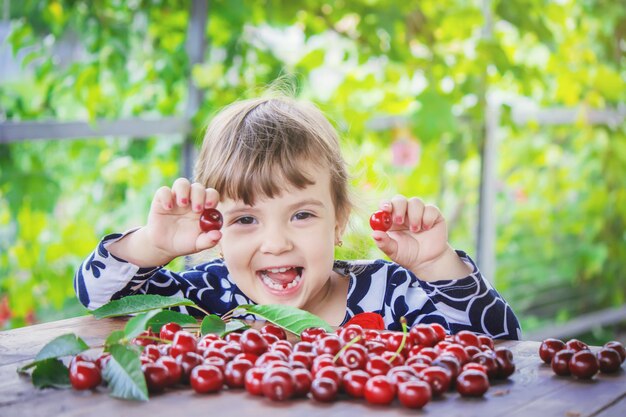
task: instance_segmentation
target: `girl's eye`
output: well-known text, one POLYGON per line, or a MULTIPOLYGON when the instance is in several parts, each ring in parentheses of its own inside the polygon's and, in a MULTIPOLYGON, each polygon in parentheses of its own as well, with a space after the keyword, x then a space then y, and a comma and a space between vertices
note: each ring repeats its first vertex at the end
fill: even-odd
POLYGON ((249 216, 245 216, 238 218, 235 222, 235 223, 247 225, 252 224, 256 221, 255 220, 253 217, 249 216))
POLYGON ((296 220, 304 220, 315 216, 312 213, 308 212, 299 212, 295 214, 294 214, 293 218, 296 220))

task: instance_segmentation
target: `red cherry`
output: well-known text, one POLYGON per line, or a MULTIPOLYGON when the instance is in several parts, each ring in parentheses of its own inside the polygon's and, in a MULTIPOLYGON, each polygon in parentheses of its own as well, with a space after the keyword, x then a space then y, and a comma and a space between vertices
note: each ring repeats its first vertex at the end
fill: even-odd
POLYGON ((300 368, 296 368, 298 369, 293 369, 292 374, 294 386, 294 395, 298 397, 302 397, 307 395, 311 389, 312 381, 312 376, 310 372, 306 369, 300 368))
POLYGON ((582 350, 573 354, 569 362, 569 367, 571 374, 580 379, 590 379, 598 372, 599 366, 598 360, 594 354, 589 350, 582 350))
POLYGON ((181 327, 178 323, 172 322, 168 323, 167 323, 161 327, 159 334, 160 339, 172 341, 176 332, 182 330, 182 325, 181 327))
POLYGON ((478 335, 480 345, 478 346, 486 346, 491 349, 493 350, 494 348, 494 343, 492 338, 486 335, 481 335, 478 335))
POLYGON ((328 353, 334 356, 339 352, 343 345, 342 341, 337 335, 333 334, 329 334, 324 336, 317 339, 314 343, 315 349, 318 354, 328 353))
POLYGON ((253 395, 257 395, 258 396, 263 395, 262 384, 262 380, 266 370, 265 368, 255 367, 248 370, 245 375, 244 380, 244 385, 247 392, 253 395))
POLYGON ((494 352, 481 352, 472 357, 472 362, 484 366, 484 367, 489 378, 496 378, 499 372, 499 368, 497 360, 497 357, 494 352))
POLYGON ((224 340, 230 343, 239 343, 241 338, 242 333, 232 332, 230 333, 228 333, 224 338, 224 340))
POLYGON ((306 342, 315 342, 319 337, 324 335, 327 333, 325 329, 320 327, 312 327, 303 330, 300 335, 301 341, 306 342))
POLYGON ((569 362, 575 351, 565 348, 555 353, 551 362, 551 366, 553 371, 556 375, 563 376, 570 375, 569 362))
POLYGON ((264 375, 261 383, 263 394, 270 399, 274 401, 282 401, 290 399, 294 393, 294 383, 293 378, 289 369, 282 367, 272 368, 267 370, 264 375))
POLYGON ((612 348, 604 347, 596 354, 599 364, 600 372, 605 373, 612 373, 616 372, 620 369, 621 365, 621 359, 618 352, 612 348))
POLYGON ((371 215, 370 220, 370 225, 372 229, 385 232, 389 230, 392 225, 391 214, 388 212, 382 210, 378 210, 371 215))
POLYGON ((474 346, 479 347, 481 344, 478 336, 472 332, 465 330, 463 330, 454 335, 455 342, 463 346, 474 346))
POLYGON ((456 378, 456 387, 458 392, 463 396, 478 397, 483 396, 485 392, 489 389, 489 381, 487 376, 482 372, 475 370, 465 370, 456 378))
POLYGON ((159 392, 163 391, 165 387, 169 386, 169 374, 168 369, 165 365, 157 363, 148 363, 141 366, 146 382, 147 387, 150 392, 159 392))
POLYGON ((243 352, 250 353, 260 356, 267 351, 269 346, 267 342, 263 337, 259 331, 255 329, 248 329, 242 333, 240 341, 241 348, 243 352))
POLYGON ((221 213, 215 209, 211 208, 204 210, 199 220, 199 224, 202 231, 207 232, 214 230, 219 230, 223 225, 223 219, 221 213))
POLYGON ((497 378, 501 378, 504 379, 508 377, 513 374, 516 368, 513 359, 513 355, 511 351, 507 348, 503 347, 498 347, 495 352, 497 358, 498 370, 497 378))
POLYGON ((447 335, 447 331, 444 326, 438 323, 430 323, 429 325, 431 328, 435 333, 438 341, 443 341, 447 335))
POLYGON ((364 388, 367 381, 370 377, 368 373, 362 370, 353 370, 346 373, 343 379, 342 384, 343 388, 347 394, 353 397, 358 398, 363 397, 364 388))
POLYGON ((423 324, 417 324, 410 329, 409 334, 414 345, 419 345, 429 347, 433 347, 441 340, 440 335, 436 332, 440 331, 434 329, 433 325, 423 324))
POLYGON ((362 327, 356 324, 352 324, 345 327, 339 329, 338 334, 339 338, 341 339, 343 343, 347 343, 351 342, 358 337, 359 339, 352 343, 359 344, 364 344, 365 339, 364 335, 364 331, 362 327))
POLYGON ((419 380, 411 380, 409 381, 403 382, 398 385, 398 398, 401 404, 408 408, 419 409, 423 408, 431 399, 432 393, 430 386, 427 382, 419 380))
POLYGON ((340 373, 336 367, 332 366, 325 366, 315 373, 315 379, 324 378, 330 378, 339 386, 342 379, 340 373))
POLYGON ((168 371, 168 385, 171 386, 178 384, 181 380, 182 376, 182 368, 175 359, 170 356, 162 356, 157 359, 156 363, 162 365, 166 367, 168 371))
POLYGON ((224 378, 227 386, 231 388, 244 388, 244 381, 246 372, 253 367, 253 363, 246 359, 239 359, 237 360, 233 360, 227 363, 224 373, 224 378))
POLYGON ((330 402, 334 401, 337 397, 338 391, 338 385, 333 379, 326 377, 317 377, 312 381, 310 389, 311 394, 314 399, 321 402, 330 402))
POLYGON ((289 358, 289 362, 293 368, 304 368, 308 370, 311 369, 314 357, 311 353, 299 352, 292 352, 289 358))
POLYGON ((449 389, 452 379, 452 375, 450 371, 446 368, 439 366, 431 366, 419 372, 419 376, 431 386, 432 394, 435 398, 445 393, 449 389))
POLYGON ((287 338, 286 333, 284 329, 276 325, 268 323, 261 328, 261 333, 264 334, 273 334, 281 340, 286 340, 287 338))
POLYGON ((184 383, 188 382, 192 371, 194 368, 206 362, 205 362, 203 357, 195 352, 185 352, 176 357, 176 361, 180 366, 182 370, 182 378, 181 378, 184 383))
POLYGON ((366 372, 373 376, 380 375, 386 375, 391 368, 391 364, 385 359, 381 356, 372 356, 366 364, 366 372))
POLYGON ((73 388, 77 390, 83 390, 92 389, 98 386, 102 379, 100 370, 95 363, 86 361, 77 360, 70 366, 69 373, 70 382, 73 388))
POLYGON ((543 341, 540 346, 539 351, 539 355, 543 362, 547 364, 551 363, 552 359, 557 352, 565 348, 565 343, 558 339, 552 338, 548 338, 543 341))
POLYGON ((342 352, 339 357, 338 364, 345 366, 351 370, 360 369, 364 369, 366 364, 369 359, 367 349, 362 345, 357 344, 353 344, 342 352))
POLYGON ((391 403, 395 397, 396 393, 396 387, 383 375, 377 375, 370 378, 366 383, 364 389, 364 397, 369 404, 386 405, 391 403))
POLYGON ((190 379, 191 385, 195 392, 200 393, 208 393, 217 392, 222 389, 224 382, 224 376, 222 370, 216 366, 203 364, 205 365, 196 366, 191 372, 190 379))
POLYGON ((617 351, 621 359, 621 363, 623 363, 626 359, 626 350, 622 344, 620 342, 616 341, 609 341, 603 346, 606 348, 611 348, 617 351))
POLYGON ((197 342, 195 336, 191 333, 185 330, 181 330, 176 332, 173 339, 170 351, 170 355, 175 358, 180 355, 186 352, 195 352, 196 350, 197 342))
POLYGON ((588 345, 581 341, 577 339, 572 339, 567 342, 566 343, 566 348, 572 350, 576 352, 584 350, 589 350, 589 349, 588 345))

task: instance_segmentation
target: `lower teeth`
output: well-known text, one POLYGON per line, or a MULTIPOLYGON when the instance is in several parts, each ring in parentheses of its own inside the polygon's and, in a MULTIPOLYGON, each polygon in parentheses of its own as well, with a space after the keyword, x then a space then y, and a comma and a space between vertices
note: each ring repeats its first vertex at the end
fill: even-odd
POLYGON ((301 278, 299 274, 292 282, 285 284, 280 284, 275 282, 265 274, 262 274, 262 279, 265 284, 272 289, 281 290, 289 289, 294 287, 300 282, 301 278))

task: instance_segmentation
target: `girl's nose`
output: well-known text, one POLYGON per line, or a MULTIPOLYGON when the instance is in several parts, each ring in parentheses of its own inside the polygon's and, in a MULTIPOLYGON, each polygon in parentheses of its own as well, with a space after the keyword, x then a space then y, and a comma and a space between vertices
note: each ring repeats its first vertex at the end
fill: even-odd
POLYGON ((279 228, 268 228, 262 237, 262 241, 260 249, 262 253, 277 255, 284 253, 293 249, 293 244, 287 233, 279 228))

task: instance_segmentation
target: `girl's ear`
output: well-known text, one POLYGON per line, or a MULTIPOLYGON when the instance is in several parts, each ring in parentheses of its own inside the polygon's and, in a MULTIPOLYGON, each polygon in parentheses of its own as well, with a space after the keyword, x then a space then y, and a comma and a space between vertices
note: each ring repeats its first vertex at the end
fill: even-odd
POLYGON ((348 221, 348 217, 347 215, 343 215, 337 219, 337 222, 335 228, 335 241, 337 245, 340 242, 343 235, 345 231, 348 221))

